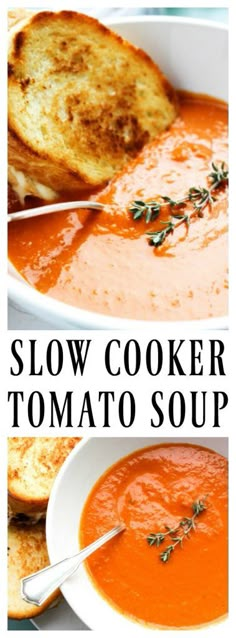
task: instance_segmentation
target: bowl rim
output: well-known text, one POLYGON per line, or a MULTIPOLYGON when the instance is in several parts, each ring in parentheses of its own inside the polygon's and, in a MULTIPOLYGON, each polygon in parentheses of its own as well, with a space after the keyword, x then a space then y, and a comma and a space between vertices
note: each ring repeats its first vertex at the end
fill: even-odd
MULTIPOLYGON (((8 296, 9 302, 16 306, 20 305, 20 309, 22 313, 37 315, 40 319, 48 321, 60 329, 64 327, 87 329, 113 329, 123 330, 136 329, 140 330, 158 328, 162 331, 173 327, 187 329, 197 328, 204 329, 229 329, 229 314, 217 317, 193 320, 189 319, 168 321, 162 320, 151 320, 127 318, 116 316, 107 315, 71 305, 42 293, 29 284, 18 272, 8 257, 8 296), (11 271, 17 273, 14 277, 11 271)), ((229 29, 227 24, 221 22, 205 19, 185 16, 159 15, 152 14, 140 15, 116 16, 110 16, 99 20, 115 30, 119 25, 134 24, 165 23, 170 24, 207 28, 228 33, 229 29)))
MULTIPOLYGON (((109 461, 106 457, 106 467, 102 471, 97 478, 93 480, 92 487, 87 488, 87 494, 81 509, 97 481, 104 474, 120 460, 126 458, 134 452, 148 448, 154 445, 177 444, 196 445, 206 449, 214 451, 225 458, 229 461, 229 446, 228 437, 220 437, 198 436, 190 437, 186 436, 176 437, 160 437, 134 436, 124 437, 115 436, 113 437, 104 437, 110 440, 121 441, 127 438, 134 443, 131 450, 127 452, 122 451, 116 461, 109 461), (224 453, 220 452, 211 446, 213 440, 224 439, 226 449, 224 453)), ((54 541, 53 528, 53 522, 55 514, 55 504, 58 498, 61 484, 64 480, 65 475, 76 457, 80 457, 83 452, 84 447, 88 446, 91 441, 95 442, 99 441, 103 442, 103 437, 89 437, 80 441, 70 453, 59 470, 53 485, 49 500, 46 518, 46 536, 48 552, 50 559, 55 560, 53 556, 54 541)), ((151 631, 163 631, 163 628, 155 627, 141 623, 122 613, 116 607, 109 603, 96 586, 84 566, 82 566, 88 580, 94 591, 108 608, 114 612, 114 620, 119 618, 120 622, 123 623, 119 629, 127 623, 127 629, 131 634, 146 630, 151 631)), ((93 621, 87 610, 83 614, 80 609, 79 614, 74 605, 70 600, 70 593, 67 592, 66 583, 61 588, 64 597, 66 601, 78 618, 92 630, 100 630, 102 626, 93 626, 93 621)), ((216 629, 216 624, 221 628, 221 623, 227 621, 228 617, 227 615, 200 627, 210 632, 216 629)), ((55 559, 60 561, 64 556, 60 556, 55 559)), ((195 631, 197 627, 188 629, 195 631)), ((78 516, 78 525, 81 520, 78 516)))
POLYGON ((180 23, 188 25, 207 27, 210 27, 222 30, 228 31, 229 29, 228 23, 223 22, 211 19, 203 18, 197 18, 188 16, 170 15, 165 14, 160 15, 156 14, 146 14, 130 15, 124 16, 111 16, 103 17, 100 21, 110 25, 115 25, 128 23, 133 22, 141 23, 156 22, 163 22, 176 24, 180 23))
POLYGON ((71 324, 72 328, 93 329, 98 330, 103 329, 124 330, 135 329, 140 330, 156 328, 166 331, 168 329, 173 327, 192 330, 194 327, 202 329, 228 329, 229 323, 229 319, 228 315, 220 317, 194 320, 188 320, 170 321, 131 319, 108 315, 86 310, 82 308, 70 305, 42 293, 29 285, 27 281, 17 279, 8 274, 8 291, 9 301, 16 305, 20 302, 26 303, 25 309, 21 308, 22 312, 30 313, 30 306, 36 311, 39 310, 39 316, 43 315, 44 319, 50 322, 55 321, 55 315, 60 318, 60 323, 71 324), (28 295, 30 289, 30 300, 28 295))

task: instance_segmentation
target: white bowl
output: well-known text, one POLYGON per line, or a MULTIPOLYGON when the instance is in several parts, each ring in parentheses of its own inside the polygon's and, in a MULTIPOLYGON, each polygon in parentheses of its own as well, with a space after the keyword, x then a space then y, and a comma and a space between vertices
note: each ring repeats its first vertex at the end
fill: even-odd
MULTIPOLYGON (((78 552, 78 534, 81 514, 84 504, 91 489, 100 476, 112 465, 121 458, 138 449, 155 444, 175 442, 179 443, 183 442, 201 445, 210 448, 227 457, 227 438, 221 438, 149 438, 126 438, 92 438, 78 444, 66 460, 57 477, 53 487, 48 506, 46 525, 47 542, 50 561, 53 563, 78 552)), ((88 575, 83 564, 79 569, 62 587, 62 592, 69 605, 77 615, 90 629, 99 630, 116 628, 117 635, 120 635, 122 630, 128 635, 132 632, 137 633, 153 630, 122 615, 114 608, 99 594, 88 575)), ((204 633, 214 631, 215 636, 217 627, 222 628, 222 624, 214 624, 204 628, 204 633)))
MULTIPOLYGON (((137 16, 121 18, 117 21, 107 20, 106 23, 125 38, 144 49, 159 65, 174 86, 178 88, 210 95, 227 101, 228 81, 228 31, 226 26, 200 20, 163 16, 137 16)), ((9 298, 16 308, 33 316, 49 322, 58 328, 111 329, 145 329, 163 325, 173 327, 173 322, 144 321, 118 318, 88 311, 68 305, 42 294, 26 283, 13 266, 9 263, 9 298)), ((177 325, 206 328, 228 328, 228 322, 227 317, 216 318, 189 322, 177 322, 177 325)))

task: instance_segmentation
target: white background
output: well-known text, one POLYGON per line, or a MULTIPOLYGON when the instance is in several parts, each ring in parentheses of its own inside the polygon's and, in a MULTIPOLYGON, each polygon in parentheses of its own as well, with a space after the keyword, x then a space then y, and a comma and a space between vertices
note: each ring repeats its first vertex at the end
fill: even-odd
MULTIPOLYGON (((8 354, 7 359, 8 391, 24 391, 24 402, 19 401, 19 428, 12 427, 13 417, 13 403, 11 397, 8 404, 8 436, 78 436, 88 435, 105 436, 185 436, 223 436, 228 433, 229 407, 222 409, 220 419, 221 427, 213 427, 213 391, 228 392, 229 366, 229 338, 228 331, 197 331, 182 332, 176 330, 162 338, 156 331, 145 335, 134 332, 118 331, 56 331, 53 336, 51 331, 31 331, 26 334, 12 330, 8 334, 8 354), (84 394, 89 389, 97 428, 90 427, 87 417, 83 419, 84 427, 62 428, 50 428, 50 391, 55 391, 62 407, 66 391, 73 391, 74 411, 73 423, 77 424, 80 420, 84 394), (91 339, 83 374, 79 370, 74 374, 70 358, 67 340, 79 339, 91 339), (191 391, 207 391, 207 422, 203 428, 192 427, 191 409, 191 391), (168 420, 168 407, 170 396, 175 391, 181 391, 186 397, 186 416, 182 427, 173 427, 168 420), (41 426, 33 427, 28 422, 27 413, 28 399, 33 391, 40 391, 45 397, 45 418, 41 426), (134 423, 127 429, 120 424, 118 412, 118 401, 122 393, 128 391, 134 395, 136 404, 136 417, 134 423), (216 369, 217 376, 210 376, 210 343, 212 339, 223 340, 225 347, 223 358, 225 376, 218 376, 218 365, 216 369), (114 391, 115 401, 111 401, 111 428, 103 427, 103 401, 98 401, 99 391, 114 391), (175 376, 169 376, 169 339, 175 339, 174 352, 183 340, 178 352, 178 358, 186 376, 180 376, 174 367, 175 376), (151 427, 151 418, 158 424, 158 418, 151 404, 151 395, 157 391, 163 391, 163 399, 160 403, 166 416, 164 423, 159 428, 151 427), (146 364, 146 354, 148 346, 152 341, 152 372, 158 369, 158 358, 155 340, 161 343, 163 355, 163 367, 156 377, 149 373, 146 364), (200 362, 196 361, 196 376, 190 376, 191 368, 191 340, 201 339, 203 345, 196 343, 196 356, 200 356, 200 362), (11 350, 12 341, 20 338, 23 342, 23 346, 17 342, 17 351, 20 355, 24 365, 23 372, 18 376, 19 367, 16 359, 11 350), (116 376, 112 376, 106 371, 105 356, 106 345, 112 340, 110 354, 112 373, 121 372, 116 376), (56 339, 63 345, 63 368, 58 376, 54 376, 58 369, 58 350, 56 339), (35 347, 35 375, 30 374, 30 352, 32 340, 37 340, 35 347), (52 348, 53 368, 53 376, 47 369, 47 351, 50 340, 54 341, 52 348), (136 351, 134 339, 136 339, 141 356, 140 368, 134 376, 136 365, 136 351), (129 361, 131 376, 126 372, 124 362, 124 350, 129 347, 129 361), (197 375, 202 365, 204 375, 197 375)), ((37 424, 38 402, 36 398, 36 415, 35 424, 37 424)), ((178 414, 178 400, 175 410, 178 414)), ((198 419, 201 420, 201 410, 198 419)))

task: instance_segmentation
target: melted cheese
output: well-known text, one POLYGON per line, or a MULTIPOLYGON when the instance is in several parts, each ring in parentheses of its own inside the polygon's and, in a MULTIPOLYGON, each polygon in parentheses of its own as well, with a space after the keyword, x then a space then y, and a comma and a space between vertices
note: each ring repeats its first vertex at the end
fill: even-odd
POLYGON ((58 194, 54 190, 35 180, 27 175, 23 172, 15 169, 13 166, 9 165, 8 175, 8 179, 13 189, 17 195, 21 204, 23 205, 26 196, 31 195, 35 196, 47 201, 51 201, 57 198, 58 194))
POLYGON ((38 523, 40 520, 45 519, 46 514, 45 510, 44 512, 40 512, 27 514, 15 513, 10 505, 8 503, 8 526, 12 523, 22 523, 25 525, 30 525, 38 523))

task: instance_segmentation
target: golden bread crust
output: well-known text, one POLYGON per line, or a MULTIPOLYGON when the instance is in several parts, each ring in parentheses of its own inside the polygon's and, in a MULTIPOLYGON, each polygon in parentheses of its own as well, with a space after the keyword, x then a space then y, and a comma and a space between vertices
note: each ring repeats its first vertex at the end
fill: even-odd
POLYGON ((9 52, 9 163, 16 169, 26 173, 60 193, 61 191, 74 193, 104 185, 129 159, 137 154, 144 144, 170 125, 176 116, 176 94, 161 72, 147 54, 132 45, 93 18, 72 11, 50 12, 43 11, 35 14, 12 30, 9 52))
POLYGON ((36 438, 30 437, 14 437, 8 439, 8 489, 10 510, 12 514, 16 514, 20 513, 28 515, 45 512, 53 482, 61 466, 70 452, 81 439, 74 437, 51 438, 43 437, 36 438))
POLYGON ((26 602, 21 598, 20 591, 20 580, 24 577, 41 569, 49 565, 49 560, 46 543, 45 528, 45 523, 38 523, 31 528, 21 526, 10 525, 8 531, 8 617, 19 620, 34 617, 40 614, 57 600, 60 593, 57 589, 41 607, 26 602))

